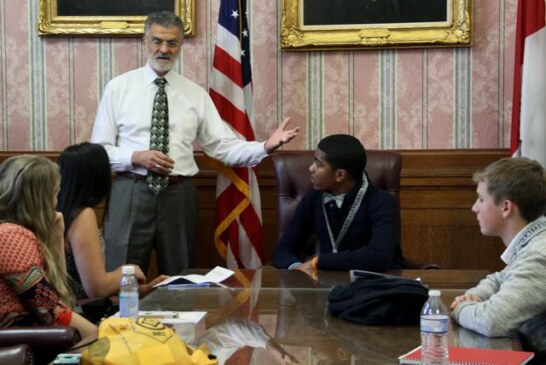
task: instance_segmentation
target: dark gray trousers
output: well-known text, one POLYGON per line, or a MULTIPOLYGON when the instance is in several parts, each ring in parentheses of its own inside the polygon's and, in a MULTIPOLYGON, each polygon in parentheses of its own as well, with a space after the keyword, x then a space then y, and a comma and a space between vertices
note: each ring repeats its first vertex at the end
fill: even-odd
POLYGON ((152 247, 156 249, 159 273, 169 275, 176 275, 186 268, 195 266, 195 235, 198 213, 196 188, 190 177, 180 184, 170 185, 156 196, 150 189, 145 181, 136 181, 130 178, 122 177, 116 177, 113 183, 112 190, 105 221, 105 254, 106 268, 109 272, 126 263, 137 264, 146 273, 148 269, 152 247))

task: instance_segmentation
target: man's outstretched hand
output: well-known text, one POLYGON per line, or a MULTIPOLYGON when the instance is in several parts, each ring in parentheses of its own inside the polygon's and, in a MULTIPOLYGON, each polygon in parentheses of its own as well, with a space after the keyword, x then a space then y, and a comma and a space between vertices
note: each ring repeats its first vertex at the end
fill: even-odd
POLYGON ((290 118, 287 116, 281 124, 273 133, 267 140, 265 144, 265 149, 268 154, 272 153, 281 146, 285 144, 290 142, 294 137, 296 137, 299 131, 299 127, 293 128, 295 129, 285 130, 285 129, 290 122, 290 118))

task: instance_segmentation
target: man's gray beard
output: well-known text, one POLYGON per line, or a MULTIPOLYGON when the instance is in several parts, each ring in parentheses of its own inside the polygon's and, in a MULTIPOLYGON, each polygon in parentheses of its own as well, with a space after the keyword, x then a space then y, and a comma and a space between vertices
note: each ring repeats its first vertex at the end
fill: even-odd
POLYGON ((166 67, 159 64, 158 63, 154 56, 149 54, 149 53, 146 49, 146 55, 148 59, 148 62, 151 68, 155 71, 166 73, 173 69, 177 62, 179 57, 179 54, 174 60, 170 59, 172 60, 170 67, 166 68, 166 67))

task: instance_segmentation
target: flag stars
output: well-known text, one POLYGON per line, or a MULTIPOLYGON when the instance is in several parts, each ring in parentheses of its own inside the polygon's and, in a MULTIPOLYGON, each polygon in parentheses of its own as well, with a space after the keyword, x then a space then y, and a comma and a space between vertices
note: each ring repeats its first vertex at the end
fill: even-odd
POLYGON ((246 56, 245 52, 246 54, 246 50, 242 49, 241 52, 241 56, 244 57, 246 56))
POLYGON ((248 30, 246 29, 245 28, 242 32, 242 36, 244 37, 248 37, 248 30))
POLYGON ((235 18, 235 19, 239 17, 238 10, 233 10, 231 16, 231 17, 235 18))

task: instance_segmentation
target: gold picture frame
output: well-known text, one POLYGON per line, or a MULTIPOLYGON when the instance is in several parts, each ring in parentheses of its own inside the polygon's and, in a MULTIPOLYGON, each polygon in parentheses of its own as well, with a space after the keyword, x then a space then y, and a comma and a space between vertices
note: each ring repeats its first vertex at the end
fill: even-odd
MULTIPOLYGON (((372 19, 363 23, 353 23, 355 17, 354 12, 347 16, 348 24, 344 24, 336 18, 336 24, 329 24, 327 19, 332 19, 332 8, 337 15, 345 10, 338 10, 342 0, 291 0, 282 0, 281 34, 280 47, 285 50, 328 50, 351 49, 406 48, 429 47, 445 47, 472 46, 472 0, 444 0, 445 20, 400 22, 377 23, 372 19), (317 24, 304 24, 304 19, 311 19, 310 23, 316 18, 317 6, 324 3, 324 20, 315 21, 317 24), (310 17, 304 13, 304 1, 313 9, 313 15, 310 17), (338 6, 335 10, 332 6, 338 6)), ((387 4, 386 0, 344 0, 347 4, 353 1, 353 5, 362 7, 367 2, 371 4, 387 4)), ((414 4, 426 4, 421 0, 414 0, 414 4)), ((361 11, 355 16, 361 16, 361 11)), ((396 4, 397 0, 389 3, 396 4)), ((415 12, 415 7, 411 10, 415 12)))
MULTIPOLYGON (((129 0, 124 1, 114 0, 87 0, 91 7, 104 6, 101 10, 101 15, 89 15, 73 14, 74 10, 68 15, 62 13, 63 9, 59 9, 60 0, 39 0, 39 12, 38 33, 43 36, 56 35, 99 36, 143 36, 146 15, 119 15, 120 11, 123 12, 123 8, 119 8, 124 4, 131 7, 131 12, 135 11, 134 4, 129 0), (115 4, 118 8, 112 14, 108 13, 110 9, 108 4, 115 4)), ((185 27, 184 32, 185 36, 195 36, 195 0, 171 0, 169 6, 158 10, 171 10, 181 18, 185 27)), ((85 1, 80 0, 70 0, 82 7, 85 1)))

